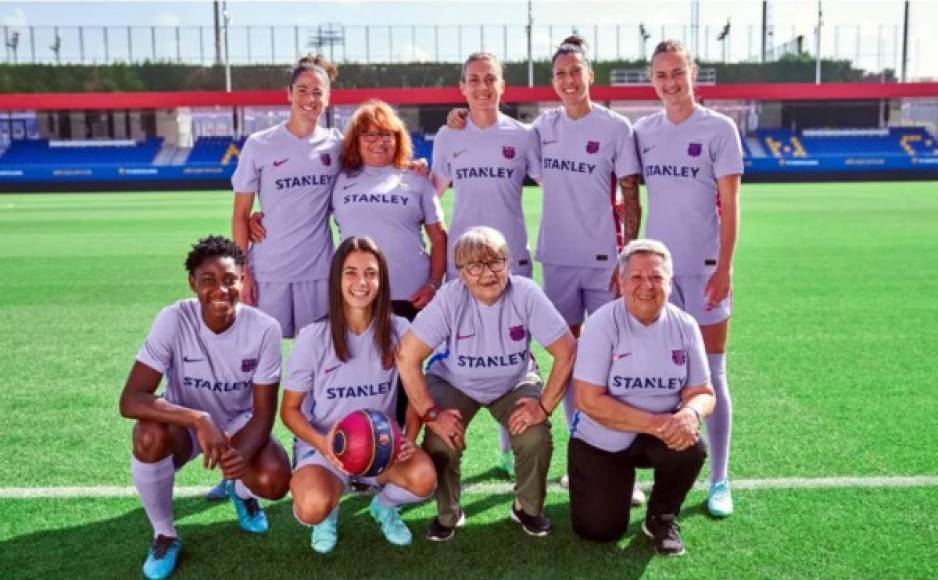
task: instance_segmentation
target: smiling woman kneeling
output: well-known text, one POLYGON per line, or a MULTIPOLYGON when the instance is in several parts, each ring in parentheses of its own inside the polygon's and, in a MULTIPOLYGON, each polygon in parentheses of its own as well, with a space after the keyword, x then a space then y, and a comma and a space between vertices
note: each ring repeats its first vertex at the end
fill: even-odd
POLYGON ((698 433, 703 419, 712 411, 714 400, 701 333, 693 318, 668 302, 671 286, 672 269, 670 252, 662 243, 652 240, 637 240, 630 242, 619 256, 621 299, 606 304, 591 316, 579 341, 574 380, 576 406, 568 455, 572 528, 579 536, 596 541, 615 541, 627 530, 636 467, 654 468, 654 482, 642 530, 653 539, 658 553, 678 556, 685 552, 675 519, 705 460, 706 451, 698 433))

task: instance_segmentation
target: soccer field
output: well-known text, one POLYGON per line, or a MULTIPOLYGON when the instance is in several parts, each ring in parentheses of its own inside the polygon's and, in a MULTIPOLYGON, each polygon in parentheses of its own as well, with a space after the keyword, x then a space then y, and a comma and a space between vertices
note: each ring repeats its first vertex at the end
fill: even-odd
MULTIPOLYGON (((633 511, 630 531, 617 545, 599 546, 578 540, 569 527, 567 494, 552 484, 547 509, 556 529, 547 539, 529 538, 507 519, 511 484, 495 471, 495 424, 482 414, 471 426, 464 468, 466 526, 446 545, 423 541, 423 531, 435 512, 432 502, 404 511, 416 543, 406 550, 388 546, 368 514, 366 498, 349 497, 342 503, 339 546, 326 558, 309 550, 308 532, 293 520, 288 498, 270 506, 271 533, 261 538, 238 531, 230 503, 212 504, 190 494, 217 481, 218 474, 190 464, 175 480, 190 495, 176 500, 177 525, 185 546, 178 577, 467 577, 807 577, 932 578, 938 569, 938 434, 935 355, 938 337, 938 182, 744 185, 742 193, 742 228, 734 276, 734 313, 728 361, 735 416, 731 477, 736 481, 736 514, 724 521, 707 517, 702 490, 692 491, 681 519, 689 555, 680 559, 657 558, 638 528, 644 509, 633 511)), ((159 308, 189 294, 182 262, 192 242, 208 233, 230 233, 231 194, 226 192, 0 195, 0 578, 137 576, 150 541, 150 528, 130 485, 130 422, 119 417, 116 402, 135 353, 159 308)), ((550 480, 566 471, 565 425, 559 416, 554 422, 555 451, 550 480)), ((541 199, 534 187, 525 193, 533 246, 541 199)), ((276 433, 287 444, 286 430, 278 425, 276 433)))

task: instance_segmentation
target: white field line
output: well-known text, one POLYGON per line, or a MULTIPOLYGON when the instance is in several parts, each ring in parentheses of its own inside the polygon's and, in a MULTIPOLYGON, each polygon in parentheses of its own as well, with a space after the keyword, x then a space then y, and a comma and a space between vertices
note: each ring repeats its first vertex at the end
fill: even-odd
MULTIPOLYGON (((758 490, 873 488, 938 487, 938 476, 870 476, 860 477, 784 478, 732 480, 733 490, 758 490)), ((106 498, 137 497, 137 492, 133 486, 58 486, 54 487, 0 487, 0 499, 69 498, 106 498)), ((467 484, 463 489, 464 494, 480 494, 505 495, 513 492, 513 485, 505 482, 467 484)), ((205 486, 176 486, 174 494, 177 497, 196 497, 205 494, 209 488, 205 486)), ((548 492, 561 492, 566 491, 555 482, 548 486, 548 492)), ((699 490, 706 489, 706 484, 698 482, 695 487, 699 490)), ((640 486, 649 491, 650 482, 641 482, 640 486)))

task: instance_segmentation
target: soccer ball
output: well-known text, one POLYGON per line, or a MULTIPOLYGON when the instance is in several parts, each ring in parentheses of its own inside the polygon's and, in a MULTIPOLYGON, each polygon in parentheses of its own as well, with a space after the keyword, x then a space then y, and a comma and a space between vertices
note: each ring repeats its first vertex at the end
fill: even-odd
POLYGON ((387 470, 393 463, 400 449, 402 438, 400 429, 395 421, 384 413, 374 409, 364 409, 351 412, 340 421, 336 427, 332 444, 334 453, 346 471, 355 476, 375 477, 387 470))

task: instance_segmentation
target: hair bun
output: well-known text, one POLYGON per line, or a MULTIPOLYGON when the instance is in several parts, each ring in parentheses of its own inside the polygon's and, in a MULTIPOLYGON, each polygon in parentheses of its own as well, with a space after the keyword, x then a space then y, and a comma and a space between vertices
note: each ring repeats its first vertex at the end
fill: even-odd
POLYGON ((586 42, 584 38, 578 34, 574 34, 565 38, 560 44, 567 44, 582 47, 586 45, 586 42))

